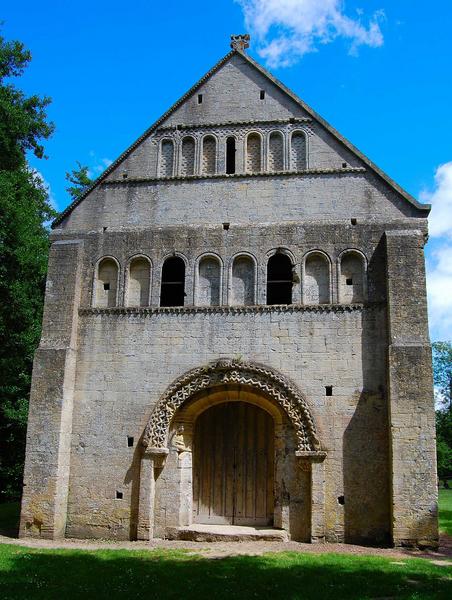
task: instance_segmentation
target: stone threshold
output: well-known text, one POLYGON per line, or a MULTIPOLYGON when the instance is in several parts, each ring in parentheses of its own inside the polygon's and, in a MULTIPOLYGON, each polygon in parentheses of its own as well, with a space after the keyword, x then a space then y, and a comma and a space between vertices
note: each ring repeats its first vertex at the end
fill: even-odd
POLYGON ((267 527, 239 526, 227 525, 193 524, 194 525, 182 527, 167 527, 166 534, 167 539, 174 540, 204 542, 220 542, 218 541, 231 542, 262 541, 285 542, 289 541, 288 533, 284 530, 267 527))

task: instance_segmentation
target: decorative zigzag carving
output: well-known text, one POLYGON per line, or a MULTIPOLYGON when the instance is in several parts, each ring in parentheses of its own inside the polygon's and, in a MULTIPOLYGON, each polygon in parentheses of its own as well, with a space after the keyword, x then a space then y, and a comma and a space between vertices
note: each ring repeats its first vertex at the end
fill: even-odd
POLYGON ((144 447, 155 448, 165 448, 167 445, 169 426, 177 410, 197 392, 220 385, 237 384, 249 387, 263 392, 281 406, 287 415, 295 431, 297 442, 296 452, 315 452, 321 449, 314 422, 308 405, 305 399, 295 386, 286 378, 271 368, 254 363, 248 363, 230 359, 222 359, 203 367, 193 369, 180 377, 169 387, 160 399, 154 409, 147 424, 143 438, 144 447))

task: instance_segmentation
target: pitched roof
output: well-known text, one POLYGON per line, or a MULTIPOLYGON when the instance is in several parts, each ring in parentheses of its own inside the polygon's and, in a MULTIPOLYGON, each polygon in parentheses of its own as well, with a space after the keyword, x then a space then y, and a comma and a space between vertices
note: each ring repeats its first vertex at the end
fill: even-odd
POLYGON ((363 161, 371 170, 417 209, 425 212, 427 216, 431 208, 431 204, 421 204, 353 145, 308 105, 268 71, 243 51, 234 49, 229 52, 219 61, 180 98, 132 144, 102 173, 84 193, 61 212, 52 223, 51 227, 54 228, 62 222, 74 209, 80 203, 138 146, 150 135, 182 104, 191 96, 210 78, 235 55, 242 57, 260 73, 269 80, 300 106, 348 149, 363 161))

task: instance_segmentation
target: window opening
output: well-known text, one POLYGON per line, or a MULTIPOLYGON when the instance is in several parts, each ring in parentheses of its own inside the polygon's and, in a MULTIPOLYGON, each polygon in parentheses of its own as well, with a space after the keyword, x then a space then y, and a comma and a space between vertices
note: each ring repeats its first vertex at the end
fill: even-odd
POLYGON ((333 394, 333 386, 325 386, 325 396, 332 396, 333 394))
POLYGON ((346 278, 346 285, 351 286, 353 285, 353 279, 351 278, 346 278))
POLYGON ((110 283, 105 283, 103 284, 103 288, 105 291, 109 291, 110 289, 110 283))
POLYGON ((223 230, 228 231, 230 226, 230 223, 228 222, 224 222, 223 225, 223 230))
POLYGON ((134 445, 134 437, 132 436, 128 436, 127 439, 127 443, 128 447, 133 447, 134 445))
POLYGON ((267 305, 288 304, 292 304, 292 291, 293 281, 292 264, 290 259, 287 255, 280 253, 275 253, 269 260, 267 266, 267 305))
POLYGON ((202 94, 198 94, 198 104, 202 104, 203 100, 203 96, 202 94))
POLYGON ((351 218, 351 223, 352 225, 356 225, 357 223, 357 219, 355 218, 351 218))
POLYGON ((236 171, 236 145, 235 138, 231 136, 227 138, 226 143, 226 174, 234 174, 236 171))
POLYGON ((123 492, 119 491, 116 491, 116 499, 123 499, 123 492))
POLYGON ((260 99, 263 100, 265 99, 265 90, 260 90, 260 99))
POLYGON ((164 263, 162 270, 161 292, 160 299, 160 307, 168 307, 183 306, 185 297, 184 286, 185 288, 185 262, 179 257, 169 257, 164 263))

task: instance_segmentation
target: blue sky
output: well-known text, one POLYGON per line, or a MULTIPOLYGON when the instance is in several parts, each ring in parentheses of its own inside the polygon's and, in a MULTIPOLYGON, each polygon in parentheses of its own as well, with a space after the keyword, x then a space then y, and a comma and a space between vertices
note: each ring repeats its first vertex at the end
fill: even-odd
POLYGON ((48 182, 57 209, 62 210, 69 203, 64 176, 79 161, 88 165, 96 176, 132 142, 220 58, 228 51, 230 33, 251 32, 250 54, 270 70, 415 197, 433 203, 430 240, 427 250, 431 334, 433 339, 452 339, 452 38, 450 31, 452 1, 434 0, 428 4, 419 0, 322 0, 206 0, 195 2, 135 0, 129 3, 102 0, 70 2, 63 0, 24 1, 2 6, 3 34, 7 39, 21 39, 32 52, 34 60, 19 84, 26 92, 52 96, 49 115, 56 125, 55 135, 46 143, 47 161, 30 160, 48 182))

